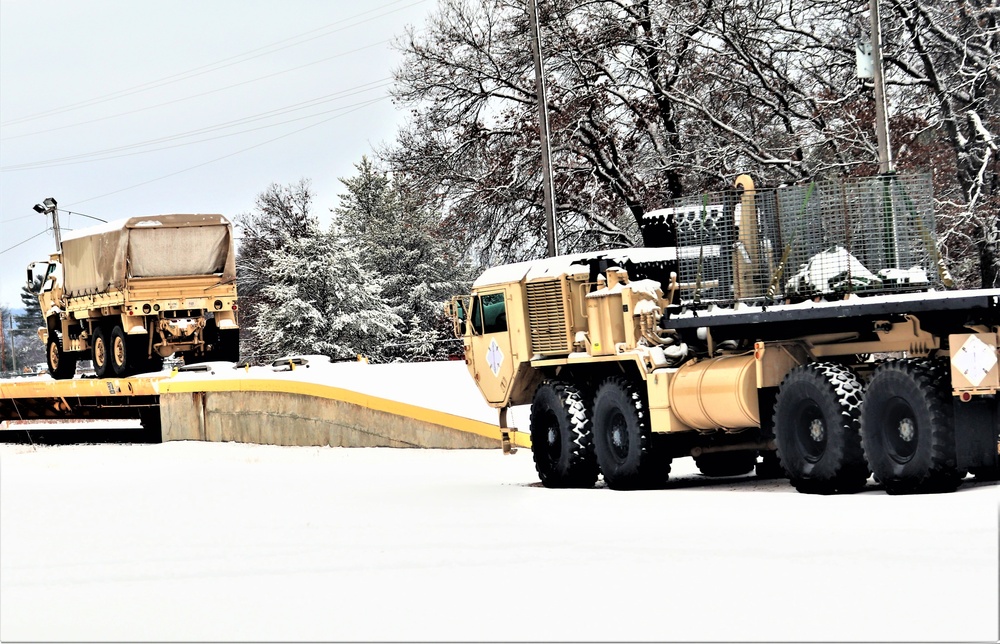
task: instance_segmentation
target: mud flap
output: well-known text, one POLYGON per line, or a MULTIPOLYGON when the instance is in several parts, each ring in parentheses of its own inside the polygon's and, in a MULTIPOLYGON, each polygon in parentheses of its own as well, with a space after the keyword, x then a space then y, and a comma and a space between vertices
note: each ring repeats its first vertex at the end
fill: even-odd
POLYGON ((960 402, 956 397, 954 401, 956 456, 958 469, 963 470, 981 467, 996 467, 998 463, 998 441, 1000 441, 1000 396, 976 396, 970 402, 960 402))

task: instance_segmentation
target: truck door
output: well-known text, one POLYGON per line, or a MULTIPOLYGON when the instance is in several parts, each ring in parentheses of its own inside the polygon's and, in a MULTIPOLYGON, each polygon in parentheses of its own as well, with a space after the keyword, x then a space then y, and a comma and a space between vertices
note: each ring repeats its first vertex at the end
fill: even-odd
POLYGON ((513 361, 511 355, 511 340, 508 327, 505 296, 504 290, 478 292, 470 302, 469 320, 470 332, 470 358, 480 388, 489 402, 500 403, 505 400, 513 378, 513 361))

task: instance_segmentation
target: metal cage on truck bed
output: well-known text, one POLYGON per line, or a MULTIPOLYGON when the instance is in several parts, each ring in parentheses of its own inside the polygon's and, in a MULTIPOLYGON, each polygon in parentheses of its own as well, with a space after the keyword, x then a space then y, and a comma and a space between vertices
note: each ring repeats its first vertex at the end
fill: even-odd
POLYGON ((676 239, 682 303, 692 305, 714 303, 726 307, 738 302, 765 304, 855 293, 860 295, 900 293, 944 288, 947 277, 937 249, 930 173, 822 181, 770 189, 758 189, 744 176, 742 188, 676 200, 672 207, 649 212, 645 217, 647 224, 665 227, 676 239))

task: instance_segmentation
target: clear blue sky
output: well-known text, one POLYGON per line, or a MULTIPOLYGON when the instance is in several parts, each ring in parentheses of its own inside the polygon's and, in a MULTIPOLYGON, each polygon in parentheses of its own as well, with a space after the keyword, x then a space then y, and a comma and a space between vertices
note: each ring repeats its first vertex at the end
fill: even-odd
MULTIPOLYGON (((0 0, 0 252, 0 303, 17 307, 26 264, 46 258, 55 245, 45 219, 31 208, 48 196, 56 198, 61 208, 109 220, 133 215, 182 212, 221 213, 230 217, 251 210, 255 196, 272 182, 287 183, 310 177, 316 196, 313 209, 325 222, 342 189, 337 179, 354 173, 353 165, 376 144, 391 140, 402 116, 387 97, 388 80, 401 58, 387 43, 409 25, 421 27, 435 0, 87 0, 0 0)), ((62 213, 62 229, 78 229, 97 222, 62 213)))

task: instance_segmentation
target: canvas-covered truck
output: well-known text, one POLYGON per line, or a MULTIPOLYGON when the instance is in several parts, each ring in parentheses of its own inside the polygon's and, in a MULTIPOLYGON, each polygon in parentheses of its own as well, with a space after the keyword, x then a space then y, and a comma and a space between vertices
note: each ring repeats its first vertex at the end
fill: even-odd
POLYGON ((120 377, 159 369, 164 358, 178 352, 186 361, 239 360, 239 332, 233 228, 225 216, 214 214, 171 214, 133 217, 95 226, 64 236, 59 251, 46 262, 35 262, 28 266, 28 284, 38 295, 45 326, 39 329, 39 337, 46 346, 48 371, 56 379, 73 378, 77 360, 91 359, 97 377, 120 377))
POLYGON ((1000 434, 1000 289, 955 290, 936 246, 929 175, 892 176, 760 190, 744 175, 733 190, 687 199, 646 216, 668 242, 664 247, 615 250, 557 257, 487 269, 474 283, 471 294, 453 299, 448 307, 471 374, 489 405, 499 409, 505 451, 510 449, 509 407, 529 404, 531 449, 540 480, 547 487, 591 487, 601 475, 608 488, 628 489, 658 486, 667 480, 672 459, 692 456, 703 475, 786 475, 800 492, 843 493, 864 489, 872 474, 890 494, 954 490, 969 473, 988 480, 997 478, 1000 434))

